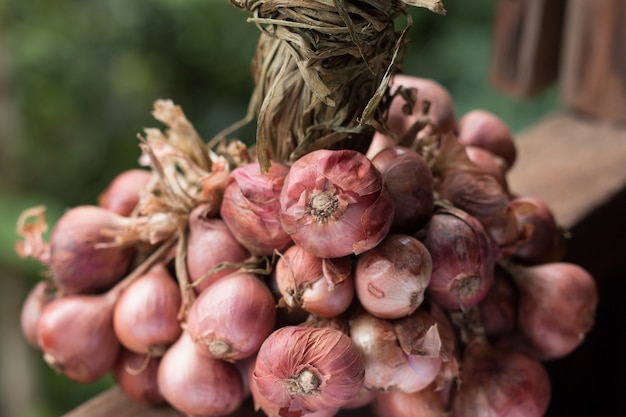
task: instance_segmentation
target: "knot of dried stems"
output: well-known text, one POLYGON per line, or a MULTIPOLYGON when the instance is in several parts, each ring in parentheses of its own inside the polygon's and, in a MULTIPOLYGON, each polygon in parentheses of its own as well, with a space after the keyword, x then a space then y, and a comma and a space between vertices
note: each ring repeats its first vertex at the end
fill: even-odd
POLYGON ((252 70, 256 86, 250 107, 257 115, 257 154, 263 170, 268 169, 270 158, 283 163, 289 163, 312 150, 340 148, 366 151, 386 105, 387 86, 393 70, 399 61, 398 54, 404 45, 404 36, 411 24, 411 17, 406 11, 406 6, 440 3, 429 0, 413 1, 386 0, 229 0, 233 5, 252 14, 248 21, 253 22, 262 32, 252 64, 252 70), (397 32, 393 23, 401 16, 405 17, 405 28, 397 32))

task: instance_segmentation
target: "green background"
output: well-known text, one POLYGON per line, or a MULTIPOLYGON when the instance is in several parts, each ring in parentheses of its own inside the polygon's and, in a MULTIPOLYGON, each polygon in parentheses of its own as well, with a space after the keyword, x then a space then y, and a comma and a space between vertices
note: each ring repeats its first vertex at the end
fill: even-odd
MULTIPOLYGON (((247 15, 224 0, 81 0, 5 0, 0 3, 0 273, 0 370, 0 415, 13 417, 60 416, 111 384, 110 377, 91 385, 74 384, 46 367, 39 353, 26 344, 19 332, 19 309, 27 290, 38 280, 42 269, 33 261, 18 259, 13 249, 16 219, 23 209, 40 203, 48 207, 48 221, 52 224, 65 208, 81 204, 92 204, 114 175, 125 169, 135 167, 140 153, 136 136, 145 127, 160 127, 150 114, 154 100, 168 97, 181 106, 202 137, 209 138, 244 115, 252 88, 249 67, 259 30, 246 21, 247 15)), ((404 67, 407 73, 435 79, 445 86, 455 100, 457 116, 478 107, 498 114, 516 133, 560 106, 557 90, 552 89, 531 100, 517 100, 493 89, 488 80, 494 0, 446 0, 447 15, 443 17, 415 7, 411 11, 414 21, 404 67)), ((251 128, 242 130, 243 140, 252 140, 251 128)))

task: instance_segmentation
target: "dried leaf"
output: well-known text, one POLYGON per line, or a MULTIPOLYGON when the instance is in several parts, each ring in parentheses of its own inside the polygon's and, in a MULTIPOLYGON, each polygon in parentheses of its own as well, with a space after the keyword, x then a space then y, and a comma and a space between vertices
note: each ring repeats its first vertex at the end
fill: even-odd
POLYGON ((443 4, 442 0, 401 0, 408 5, 413 6, 426 8, 433 12, 443 15, 447 14, 443 4))
POLYGON ((208 155, 206 145, 198 134, 193 126, 185 116, 180 106, 176 105, 170 100, 157 100, 154 104, 153 116, 158 120, 166 124, 169 128, 166 133, 169 139, 169 143, 173 146, 188 154, 200 167, 208 171, 211 169, 211 161, 208 155))
POLYGON ((48 264, 50 257, 50 246, 44 239, 44 234, 48 231, 48 226, 45 215, 45 206, 42 205, 30 208, 23 211, 18 218, 16 232, 22 239, 15 242, 15 249, 18 255, 23 258, 32 258, 38 260, 44 265, 48 264))

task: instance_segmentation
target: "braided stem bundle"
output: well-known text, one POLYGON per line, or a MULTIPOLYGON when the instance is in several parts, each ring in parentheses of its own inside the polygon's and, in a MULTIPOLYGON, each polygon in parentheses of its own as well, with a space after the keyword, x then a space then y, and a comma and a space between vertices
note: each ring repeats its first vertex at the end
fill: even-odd
POLYGON ((256 87, 251 100, 251 108, 257 116, 257 154, 262 170, 268 170, 271 160, 289 164, 305 154, 317 149, 351 149, 366 153, 376 128, 383 125, 382 116, 387 105, 387 86, 392 73, 400 61, 399 54, 404 46, 406 33, 411 24, 411 17, 406 11, 407 5, 423 6, 440 13, 445 12, 439 1, 361 0, 229 0, 233 5, 252 14, 248 21, 257 25, 261 33, 252 65, 252 71, 256 87), (395 30, 394 22, 403 15, 407 23, 402 31, 395 30))

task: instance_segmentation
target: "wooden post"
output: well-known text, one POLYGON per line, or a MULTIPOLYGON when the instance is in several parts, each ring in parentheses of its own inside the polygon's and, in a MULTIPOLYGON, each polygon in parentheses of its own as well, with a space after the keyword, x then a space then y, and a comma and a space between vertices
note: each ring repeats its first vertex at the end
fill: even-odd
POLYGON ((557 78, 560 53, 562 25, 566 0, 499 0, 495 10, 491 64, 489 77, 492 85, 499 90, 516 97, 530 97, 542 91, 547 87, 555 83, 557 78))
POLYGON ((566 107, 602 119, 618 122, 626 122, 626 2, 622 0, 570 0, 568 4, 560 79, 561 93, 566 107))

